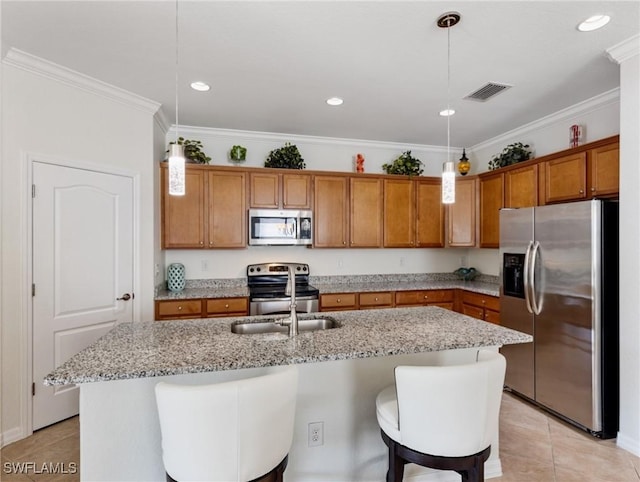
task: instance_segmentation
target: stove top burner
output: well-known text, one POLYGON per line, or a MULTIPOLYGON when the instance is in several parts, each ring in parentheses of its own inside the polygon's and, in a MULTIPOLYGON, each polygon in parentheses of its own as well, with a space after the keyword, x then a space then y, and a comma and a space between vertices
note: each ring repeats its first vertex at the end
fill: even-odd
POLYGON ((290 298, 285 293, 288 277, 288 271, 290 266, 295 270, 296 278, 296 297, 310 297, 317 298, 319 294, 319 290, 308 283, 309 279, 309 268, 307 264, 297 263, 264 263, 260 264, 249 265, 247 268, 248 285, 250 294, 250 300, 259 299, 286 299, 290 298))

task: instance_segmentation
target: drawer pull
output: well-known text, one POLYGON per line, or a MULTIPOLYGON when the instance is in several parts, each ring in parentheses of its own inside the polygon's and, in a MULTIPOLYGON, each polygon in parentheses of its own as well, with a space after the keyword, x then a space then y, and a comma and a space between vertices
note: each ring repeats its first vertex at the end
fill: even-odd
POLYGON ((178 306, 178 309, 179 311, 182 310, 182 306, 178 306))
POLYGON ((225 308, 229 309, 227 308, 229 308, 229 304, 225 304, 225 308))
POLYGON ((375 297, 375 301, 378 301, 378 297, 375 297))
POLYGON ((428 295, 424 295, 424 299, 428 299, 428 295))

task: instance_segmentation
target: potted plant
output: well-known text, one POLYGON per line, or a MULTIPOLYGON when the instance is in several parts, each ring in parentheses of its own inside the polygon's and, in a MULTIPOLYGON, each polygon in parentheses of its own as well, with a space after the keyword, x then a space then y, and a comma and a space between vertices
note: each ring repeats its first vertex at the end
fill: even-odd
POLYGON ((388 174, 395 174, 412 176, 415 175, 419 176, 423 173, 422 162, 418 159, 412 156, 410 149, 404 152, 390 164, 388 163, 383 164, 382 169, 388 174))
POLYGON ((265 163, 264 167, 275 168, 300 169, 304 169, 306 166, 302 157, 296 145, 292 145, 287 142, 283 147, 270 151, 265 163))
POLYGON ((493 170, 508 166, 520 162, 525 161, 530 159, 532 153, 529 144, 524 145, 520 142, 507 145, 501 153, 494 156, 490 161, 488 166, 490 170, 493 170))
MULTIPOLYGON (((211 161, 211 157, 206 156, 203 150, 203 146, 201 141, 186 139, 182 137, 178 137, 177 144, 182 145, 184 150, 185 158, 189 161, 194 163, 203 164, 207 164, 211 161)), ((175 142, 170 142, 170 145, 177 143, 175 142)))
POLYGON ((247 150, 245 147, 238 145, 233 145, 229 152, 229 157, 230 161, 235 162, 244 162, 246 159, 246 154, 247 150))

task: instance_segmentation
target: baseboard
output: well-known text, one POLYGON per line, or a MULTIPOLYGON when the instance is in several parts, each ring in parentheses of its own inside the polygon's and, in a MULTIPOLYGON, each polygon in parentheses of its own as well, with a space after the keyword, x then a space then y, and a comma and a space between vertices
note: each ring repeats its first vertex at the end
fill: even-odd
MULTIPOLYGON (((434 471, 427 474, 423 474, 412 476, 405 476, 403 480, 414 482, 460 482, 460 475, 452 471, 434 471)), ((485 479, 488 479, 502 476, 501 460, 498 458, 488 460, 485 464, 485 479)))
POLYGON ((9 430, 0 433, 0 447, 3 447, 19 440, 25 438, 21 427, 16 427, 9 430))
POLYGON ((616 440, 616 445, 621 448, 629 452, 638 457, 640 457, 640 441, 627 436, 618 432, 616 440))

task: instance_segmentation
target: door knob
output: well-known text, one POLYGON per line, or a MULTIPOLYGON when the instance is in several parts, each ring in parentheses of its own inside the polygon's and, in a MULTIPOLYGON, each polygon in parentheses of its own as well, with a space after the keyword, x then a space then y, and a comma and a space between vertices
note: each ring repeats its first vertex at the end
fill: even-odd
POLYGON ((120 300, 127 301, 133 298, 135 296, 128 294, 130 293, 126 293, 119 298, 116 298, 116 300, 120 300))

